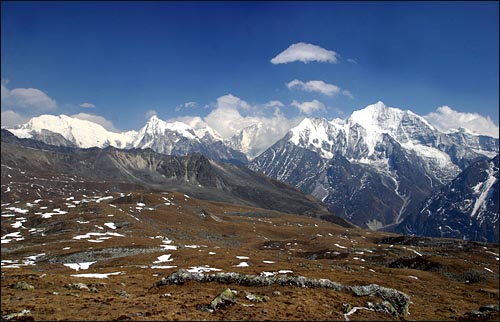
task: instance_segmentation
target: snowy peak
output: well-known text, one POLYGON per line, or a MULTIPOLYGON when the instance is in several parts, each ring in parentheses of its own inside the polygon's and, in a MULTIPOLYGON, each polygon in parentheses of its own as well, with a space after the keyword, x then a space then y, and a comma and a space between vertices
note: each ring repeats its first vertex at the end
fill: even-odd
POLYGON ((14 134, 19 137, 32 138, 35 134, 39 134, 48 131, 62 135, 63 137, 77 146, 83 148, 113 146, 119 148, 123 148, 132 141, 134 132, 128 132, 122 133, 110 132, 100 125, 93 122, 63 115, 56 116, 52 115, 42 115, 31 119, 26 123, 15 129, 8 129, 14 134))
POLYGON ((144 127, 139 131, 140 134, 161 135, 168 131, 176 132, 181 135, 189 139, 193 139, 197 138, 193 128, 186 124, 178 121, 173 122, 169 123, 160 119, 154 114, 148 121, 144 127))
POLYGON ((329 159, 333 157, 332 150, 334 141, 339 131, 339 128, 325 119, 319 118, 306 118, 297 126, 290 130, 290 136, 289 141, 298 146, 318 152, 321 157, 329 159))
POLYGON ((375 104, 370 105, 360 110, 353 112, 349 119, 349 123, 357 123, 370 132, 383 133, 390 133, 396 131, 400 123, 404 113, 403 111, 395 108, 386 107, 384 103, 379 101, 375 104))
POLYGON ((409 110, 404 111, 400 109, 386 106, 383 102, 380 101, 374 104, 369 105, 363 109, 353 112, 347 121, 352 124, 356 123, 362 126, 367 132, 372 134, 379 133, 385 133, 394 136, 402 136, 397 132, 402 132, 406 131, 404 127, 414 123, 422 130, 428 130, 435 131, 434 127, 428 123, 425 119, 409 110))
POLYGON ((16 129, 8 129, 16 136, 22 138, 31 138, 51 145, 68 146, 84 148, 97 147, 102 148, 112 146, 121 149, 138 148, 143 149, 150 148, 159 153, 173 155, 187 155, 193 153, 201 153, 212 159, 244 164, 248 161, 243 154, 227 147, 223 142, 219 134, 203 122, 194 122, 192 126, 180 121, 166 122, 153 115, 139 131, 131 131, 120 133, 110 132, 100 125, 90 121, 82 120, 64 115, 57 116, 49 115, 43 115, 34 118, 16 129))
POLYGON ((163 135, 168 132, 174 132, 181 136, 186 138, 190 140, 205 140, 209 142, 214 142, 223 140, 218 132, 212 128, 205 124, 199 126, 193 127, 183 122, 177 121, 171 122, 167 122, 160 119, 155 115, 153 115, 139 132, 142 135, 148 134, 154 136, 163 135))
POLYGON ((194 131, 197 137, 203 140, 210 142, 223 141, 223 139, 218 132, 214 129, 208 126, 204 126, 206 127, 195 129, 194 131))

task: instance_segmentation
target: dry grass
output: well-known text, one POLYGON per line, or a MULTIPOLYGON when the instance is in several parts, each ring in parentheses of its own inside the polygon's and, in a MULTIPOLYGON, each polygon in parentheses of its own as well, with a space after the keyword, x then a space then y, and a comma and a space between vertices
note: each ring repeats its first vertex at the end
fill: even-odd
MULTIPOLYGON (((257 287, 189 282, 185 284, 150 288, 160 278, 179 269, 206 265, 226 271, 255 274, 265 271, 292 270, 291 275, 301 275, 312 278, 325 278, 347 285, 362 285, 374 283, 404 292, 411 297, 410 316, 396 318, 384 313, 361 310, 350 316, 350 320, 458 320, 467 312, 489 303, 498 303, 498 254, 498 245, 468 244, 457 240, 454 247, 440 246, 439 240, 431 247, 377 244, 379 240, 393 234, 344 228, 321 220, 248 207, 196 200, 177 193, 153 193, 136 191, 131 196, 120 198, 118 193, 113 193, 113 199, 81 204, 74 208, 67 208, 67 200, 55 197, 49 203, 45 198, 28 214, 15 214, 27 218, 21 231, 26 239, 2 244, 2 260, 17 260, 37 254, 46 253, 35 265, 6 269, 2 264, 1 297, 2 315, 29 309, 34 320, 110 320, 117 319, 148 320, 344 320, 345 304, 360 306, 377 299, 324 289, 308 289, 277 286, 257 287), (151 249, 155 252, 134 254, 130 256, 101 258, 88 269, 76 272, 52 259, 71 254, 108 249, 113 247, 151 249), (240 303, 251 304, 245 297, 245 291, 269 296, 271 300, 250 306, 234 305, 213 313, 196 310, 198 304, 206 304, 227 287, 237 290, 240 303), (390 268, 388 264, 398 259, 416 257, 418 253, 440 266, 437 270, 390 268), (74 240, 73 236, 105 231, 120 233, 125 237, 113 237, 101 243, 91 243, 86 239, 74 240), (65 210, 70 212, 42 220, 34 213, 44 206, 65 210), (462 276, 473 269, 485 278, 473 284, 449 276, 462 276), (98 292, 65 288, 68 283, 107 283, 94 286, 98 292), (105 279, 73 277, 71 274, 125 272, 105 279), (345 255, 313 260, 304 255, 321 251, 339 252, 345 255), (156 249, 163 243, 155 235, 171 239, 177 250, 156 249), (25 281, 34 286, 34 290, 20 290, 9 287, 19 281, 25 281), (162 254, 172 254, 172 262, 152 264, 162 254), (124 227, 114 230, 104 226, 106 222, 125 223, 124 227), (30 228, 45 229, 45 236, 28 234, 30 228), (151 268, 150 265, 176 265, 170 269, 151 268), (250 267, 236 267, 242 260, 250 263, 250 267), (147 205, 140 211, 136 209, 138 202, 147 205), (124 298, 116 292, 125 291, 129 296, 124 298), (168 198, 174 205, 164 205, 168 198), (246 256, 250 259, 239 259, 235 256, 246 256), (198 245, 198 249, 185 246, 198 245)), ((2 217, 2 235, 20 230, 10 227, 16 217, 2 217)), ((6 209, 12 206, 25 208, 30 199, 19 203, 2 206, 2 214, 12 212, 6 209)), ((498 319, 498 311, 489 316, 493 320, 498 319)), ((75 195, 76 201, 84 198, 75 195)))

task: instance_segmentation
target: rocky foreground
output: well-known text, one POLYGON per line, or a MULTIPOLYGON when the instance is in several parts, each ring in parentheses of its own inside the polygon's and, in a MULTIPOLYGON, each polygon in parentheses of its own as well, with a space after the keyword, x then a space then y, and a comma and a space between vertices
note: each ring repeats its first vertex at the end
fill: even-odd
POLYGON ((22 197, 21 189, 2 198, 1 307, 3 320, 301 320, 498 320, 499 280, 498 245, 447 239, 420 238, 344 227, 323 220, 245 206, 203 201, 181 193, 136 191, 132 192, 78 191, 63 197, 54 193, 49 196, 22 197))

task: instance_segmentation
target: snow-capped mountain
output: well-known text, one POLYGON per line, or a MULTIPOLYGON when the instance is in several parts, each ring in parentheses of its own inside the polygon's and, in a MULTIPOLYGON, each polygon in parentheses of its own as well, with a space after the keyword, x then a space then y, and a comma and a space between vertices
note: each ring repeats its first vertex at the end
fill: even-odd
POLYGON ((194 129, 183 122, 165 122, 153 115, 140 131, 131 131, 119 133, 111 132, 105 129, 100 125, 93 122, 70 117, 65 115, 56 116, 48 115, 43 115, 31 119, 26 123, 14 129, 7 129, 19 138, 32 138, 48 144, 84 148, 97 147, 101 148, 111 146, 122 149, 129 149, 134 148, 143 149, 150 148, 155 151, 163 154, 180 155, 185 155, 198 152, 216 160, 227 161, 243 164, 247 162, 245 155, 226 146, 217 132, 208 126, 202 128, 194 129))
POLYGON ((306 118, 297 126, 289 131, 287 135, 256 158, 249 164, 250 168, 296 186, 303 191, 321 199, 337 214, 360 226, 375 229, 389 229, 402 222, 407 215, 418 210, 421 204, 434 191, 450 181, 472 162, 489 157, 498 152, 498 139, 464 132, 444 133, 437 130, 424 119, 415 113, 385 106, 381 101, 351 114, 346 120, 337 119, 333 120, 306 118))
POLYGON ((132 141, 137 133, 136 131, 132 131, 120 133, 110 132, 100 125, 90 121, 74 118, 64 115, 55 116, 51 115, 42 115, 31 119, 26 123, 15 129, 8 130, 19 138, 31 138, 39 140, 49 144, 72 146, 83 148, 113 146, 119 148, 126 148, 132 141))
POLYGON ((407 218, 396 230, 402 233, 423 235, 437 237, 446 237, 477 240, 499 243, 499 222, 499 155, 494 158, 489 160, 480 160, 468 167, 453 180, 425 202, 422 210, 407 218))
POLYGON ((256 122, 245 127, 232 136, 228 138, 224 141, 226 145, 245 154, 250 161, 266 150, 267 148, 278 140, 283 136, 283 132, 276 128, 259 122, 256 122))
POLYGON ((229 138, 225 140, 226 145, 232 148, 245 154, 248 158, 252 159, 256 157, 261 151, 255 148, 255 143, 259 133, 262 129, 262 124, 258 123, 254 123, 242 129, 237 133, 229 138))
POLYGON ((245 164, 247 160, 244 154, 238 151, 232 149, 224 144, 219 134, 213 129, 207 126, 196 130, 184 123, 180 122, 173 122, 169 123, 161 120, 155 116, 152 116, 143 128, 141 128, 132 142, 131 147, 144 149, 149 148, 159 153, 171 155, 185 155, 196 152, 200 153, 210 158, 217 160, 231 161, 245 164))

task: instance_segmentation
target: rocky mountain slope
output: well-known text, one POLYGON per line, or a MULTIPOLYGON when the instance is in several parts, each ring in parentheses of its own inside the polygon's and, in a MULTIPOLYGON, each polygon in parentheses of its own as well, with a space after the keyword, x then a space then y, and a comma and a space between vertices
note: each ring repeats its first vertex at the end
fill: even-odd
POLYGON ((398 231, 407 234, 414 234, 438 237, 447 237, 495 242, 499 242, 499 226, 498 222, 499 200, 499 159, 498 154, 495 158, 488 160, 480 160, 469 166, 454 179, 426 201, 421 211, 411 216, 407 217, 403 223, 398 227, 398 231))
MULTIPOLYGON (((2 165, 2 180, 17 173, 14 169, 36 176, 41 173, 50 173, 72 177, 77 177, 79 181, 107 183, 111 188, 118 184, 133 185, 147 189, 177 191, 185 193, 201 199, 241 204, 335 220, 334 216, 318 201, 314 198, 306 196, 298 190, 288 185, 253 172, 245 167, 214 161, 200 154, 195 154, 179 157, 160 154, 148 149, 121 150, 111 147, 103 149, 96 148, 86 149, 54 147, 29 139, 19 139, 2 129, 1 159, 2 165)), ((45 182, 44 185, 60 185, 56 182, 45 182)))
POLYGON ((156 152, 170 155, 183 156, 192 153, 200 153, 209 158, 217 160, 228 161, 239 164, 243 164, 247 163, 247 159, 244 154, 225 145, 222 139, 216 132, 208 126, 204 128, 195 130, 186 124, 181 122, 175 122, 169 123, 161 120, 155 116, 152 116, 143 128, 141 128, 131 143, 130 147, 143 149, 150 148, 156 152))
POLYGON ((248 160, 243 153, 226 146, 216 131, 208 127, 194 129, 182 122, 165 122, 153 115, 140 131, 132 131, 117 133, 106 130, 100 125, 90 121, 82 120, 64 115, 57 116, 45 115, 33 118, 25 124, 9 131, 20 138, 32 138, 48 144, 84 148, 98 147, 103 148, 110 146, 122 149, 138 148, 143 149, 150 148, 159 153, 174 155, 186 155, 192 153, 201 153, 212 159, 240 164, 245 164, 248 160))
POLYGON ((310 193, 325 202, 332 211, 360 226, 372 229, 393 229, 409 215, 419 211, 422 204, 431 194, 450 181, 469 165, 478 160, 493 157, 498 150, 498 139, 475 135, 463 130, 452 133, 443 133, 437 130, 424 119, 412 112, 385 106, 382 101, 355 112, 345 120, 305 119, 282 139, 276 143, 249 164, 250 168, 297 187, 306 193, 310 193))

